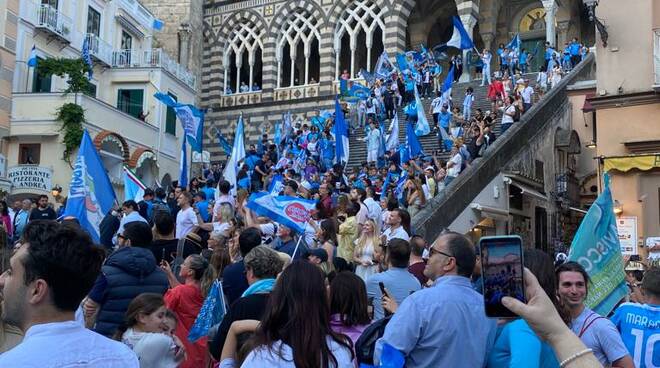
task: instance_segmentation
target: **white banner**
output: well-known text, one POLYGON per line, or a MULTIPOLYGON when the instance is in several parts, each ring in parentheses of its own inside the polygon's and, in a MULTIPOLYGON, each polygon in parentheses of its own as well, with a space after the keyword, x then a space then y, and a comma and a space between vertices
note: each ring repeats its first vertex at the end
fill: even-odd
POLYGON ((634 255, 638 254, 637 243, 637 217, 633 216, 622 216, 616 219, 618 235, 621 249, 623 255, 634 255))
POLYGON ((52 188, 52 169, 35 165, 18 165, 8 169, 7 173, 7 177, 12 183, 12 190, 35 191, 49 193, 52 188))

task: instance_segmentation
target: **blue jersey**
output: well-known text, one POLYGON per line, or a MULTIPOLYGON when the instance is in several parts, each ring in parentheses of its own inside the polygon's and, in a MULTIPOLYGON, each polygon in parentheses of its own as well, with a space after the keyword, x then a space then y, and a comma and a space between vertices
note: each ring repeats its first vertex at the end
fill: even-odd
POLYGON ((660 305, 652 305, 632 303, 622 303, 615 311, 611 319, 619 331, 623 341, 627 349, 630 353, 637 368, 643 368, 660 367, 660 305))

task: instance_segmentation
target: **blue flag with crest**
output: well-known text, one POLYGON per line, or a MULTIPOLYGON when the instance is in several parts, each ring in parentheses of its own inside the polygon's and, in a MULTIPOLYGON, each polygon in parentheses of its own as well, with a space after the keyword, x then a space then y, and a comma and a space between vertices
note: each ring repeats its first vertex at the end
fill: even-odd
POLYGON ((104 217, 112 208, 117 198, 105 168, 87 130, 85 129, 81 142, 77 157, 75 161, 65 209, 63 217, 71 216, 76 218, 83 229, 87 231, 97 244, 100 240, 99 226, 104 217))

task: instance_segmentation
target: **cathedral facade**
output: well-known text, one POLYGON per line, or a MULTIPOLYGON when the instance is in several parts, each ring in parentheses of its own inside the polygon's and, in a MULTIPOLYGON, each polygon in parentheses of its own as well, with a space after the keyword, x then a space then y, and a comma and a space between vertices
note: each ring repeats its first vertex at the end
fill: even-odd
POLYGON ((290 111, 295 121, 304 122, 323 109, 332 108, 340 74, 347 72, 357 79, 360 69, 373 70, 379 56, 384 50, 393 58, 395 54, 424 45, 431 48, 450 39, 453 30, 451 20, 453 16, 459 16, 479 51, 486 47, 494 52, 500 44, 507 44, 515 34, 520 33, 523 49, 538 50, 537 59, 543 59, 543 44, 547 40, 560 48, 574 37, 590 47, 594 41, 593 26, 589 25, 581 0, 353 0, 248 0, 244 1, 207 1, 204 6, 201 63, 200 105, 207 109, 205 149, 211 152, 212 162, 221 159, 216 137, 217 130, 232 136, 238 117, 243 115, 248 140, 253 141, 264 132, 272 137, 275 122, 281 119, 283 113, 290 111))

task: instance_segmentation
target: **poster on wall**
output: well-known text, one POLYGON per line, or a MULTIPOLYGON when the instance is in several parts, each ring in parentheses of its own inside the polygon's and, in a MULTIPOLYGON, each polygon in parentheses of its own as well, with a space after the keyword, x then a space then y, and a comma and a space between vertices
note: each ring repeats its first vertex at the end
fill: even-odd
POLYGON ((622 216, 616 219, 618 235, 621 249, 623 255, 634 255, 638 254, 637 245, 637 216, 622 216))
POLYGON ((52 169, 35 165, 18 165, 8 169, 7 174, 7 178, 12 182, 12 191, 19 190, 23 192, 41 192, 50 193, 52 186, 51 182, 52 178, 52 169))
POLYGON ((648 237, 645 244, 648 250, 648 256, 649 260, 656 261, 660 261, 660 249, 652 251, 650 250, 651 248, 660 247, 660 237, 648 237))

